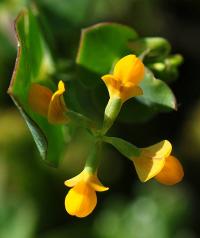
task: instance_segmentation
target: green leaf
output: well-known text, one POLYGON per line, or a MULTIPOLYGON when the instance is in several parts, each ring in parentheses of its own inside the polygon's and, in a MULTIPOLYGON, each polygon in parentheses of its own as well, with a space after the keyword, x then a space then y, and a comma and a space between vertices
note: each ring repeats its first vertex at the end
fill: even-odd
POLYGON ((142 81, 140 85, 143 90, 144 94, 135 98, 128 100, 122 108, 122 109, 119 115, 119 120, 126 123, 139 122, 145 122, 150 119, 158 113, 161 112, 165 112, 169 111, 173 109, 176 110, 176 101, 175 97, 173 93, 167 84, 161 80, 155 78, 152 72, 146 68, 145 77, 143 81, 142 81))
POLYGON ((173 81, 177 79, 178 75, 178 67, 182 64, 183 60, 183 58, 181 55, 177 54, 173 55, 171 55, 167 57, 163 60, 159 62, 151 63, 153 64, 148 64, 148 66, 152 71, 157 79, 158 78, 159 78, 168 83, 173 81))
POLYGON ((46 156, 46 155, 48 144, 46 136, 43 133, 39 127, 29 116, 17 102, 17 100, 16 102, 13 96, 12 98, 14 102, 24 119, 28 127, 32 134, 35 141, 37 147, 39 151, 42 158, 45 158, 46 156))
MULTIPOLYGON (((117 60, 127 54, 134 53, 137 55, 144 53, 145 63, 148 63, 163 59, 170 53, 170 45, 168 41, 163 38, 157 37, 139 38, 134 30, 128 27, 119 24, 107 23, 101 23, 85 29, 82 32, 80 45, 76 62, 79 67, 79 79, 86 87, 90 88, 93 100, 99 112, 103 112, 106 104, 104 99, 108 100, 108 94, 105 94, 107 90, 100 78, 103 75, 109 73, 117 60)), ((170 109, 176 109, 176 100, 170 88, 163 82, 154 78, 153 74, 147 70, 145 78, 141 85, 144 91, 144 95, 130 100, 123 106, 119 116, 119 120, 125 122, 144 122, 151 118, 160 111, 166 111, 170 109)))
POLYGON ((112 145, 122 154, 126 157, 130 159, 135 156, 138 157, 140 154, 140 149, 135 146, 132 144, 123 139, 115 137, 110 137, 104 136, 103 139, 103 141, 112 145))
POLYGON ((28 94, 30 85, 35 82, 48 85, 54 85, 50 78, 50 77, 54 72, 54 65, 46 44, 43 38, 38 24, 36 18, 36 9, 30 10, 30 8, 21 12, 15 22, 15 26, 18 42, 18 53, 15 67, 10 86, 8 92, 15 102, 26 121, 42 157, 45 160, 49 163, 56 166, 63 151, 64 143, 63 126, 55 126, 48 123, 47 119, 31 111, 31 110, 28 104, 28 94))
POLYGON ((144 80, 142 81, 140 85, 143 90, 144 94, 141 96, 137 97, 137 100, 142 103, 150 107, 153 107, 159 110, 174 109, 176 109, 176 101, 175 97, 173 93, 167 84, 161 80, 155 78, 153 74, 150 70, 146 69, 145 76, 144 80))
POLYGON ((100 23, 88 28, 82 30, 81 39, 78 53, 76 61, 78 65, 82 66, 86 69, 99 74, 105 74, 109 72, 114 62, 129 52, 130 52, 129 47, 129 43, 134 40, 138 37, 136 32, 131 28, 119 24, 111 23, 100 23))
POLYGON ((134 41, 129 44, 132 51, 137 55, 143 55, 145 63, 146 62, 156 62, 159 60, 163 59, 170 53, 171 47, 169 43, 166 39, 159 37, 147 37, 143 38, 139 38, 139 39, 134 41))

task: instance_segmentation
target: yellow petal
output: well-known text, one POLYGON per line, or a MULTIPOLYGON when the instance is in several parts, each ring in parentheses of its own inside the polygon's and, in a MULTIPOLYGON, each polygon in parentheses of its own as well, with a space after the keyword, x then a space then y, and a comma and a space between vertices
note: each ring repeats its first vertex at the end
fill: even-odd
POLYGON ((102 76, 101 78, 104 82, 108 89, 111 85, 113 85, 113 81, 115 81, 115 77, 113 75, 109 74, 102 76))
POLYGON ((30 106, 33 111, 41 115, 46 117, 48 113, 48 109, 52 95, 53 95, 52 91, 46 87, 38 84, 32 84, 29 91, 28 101, 30 106))
POLYGON ((160 142, 148 147, 142 149, 142 155, 154 158, 160 158, 165 157, 165 158, 169 156, 170 155, 172 150, 172 146, 170 142, 168 140, 164 140, 160 142))
POLYGON ((65 92, 65 87, 63 82, 61 80, 58 85, 58 89, 53 95, 50 102, 48 113, 48 121, 53 124, 67 123, 68 119, 65 117, 64 112, 67 110, 65 105, 63 97, 63 93, 65 92))
POLYGON ((140 157, 134 157, 133 160, 139 179, 143 182, 145 182, 157 175, 163 168, 165 164, 165 160, 169 155, 171 153, 172 147, 170 142, 166 140, 164 140, 160 142, 152 146, 151 146, 141 149, 142 151, 140 157))
POLYGON ((147 181, 159 173, 163 168, 165 164, 165 159, 164 157, 159 159, 155 158, 143 157, 137 157, 133 159, 134 165, 139 178, 142 182, 146 182, 147 181))
POLYGON ((104 186, 100 181, 97 176, 94 175, 90 178, 89 183, 90 185, 95 191, 102 192, 109 190, 109 188, 104 186))
POLYGON ((118 78, 121 82, 125 83, 127 82, 131 82, 137 86, 144 77, 144 74, 145 70, 144 66, 141 60, 134 55, 128 55, 124 57, 117 62, 114 68, 114 73, 115 78, 118 78))
POLYGON ((104 82, 108 90, 109 94, 110 98, 111 97, 115 96, 120 97, 120 81, 117 81, 113 75, 108 74, 101 77, 101 78, 104 82))
POLYGON ((87 169, 85 171, 84 169, 81 173, 74 177, 70 179, 65 181, 65 185, 68 187, 74 187, 77 183, 82 182, 88 183, 94 190, 100 192, 106 191, 110 188, 104 186, 100 181, 97 176, 97 175, 90 172, 89 173, 87 169))
POLYGON ((78 174, 78 175, 70 179, 65 181, 64 184, 68 187, 74 187, 80 180, 81 182, 81 176, 82 178, 81 174, 78 174))
POLYGON ((65 199, 65 207, 67 212, 71 215, 73 215, 79 217, 85 217, 91 213, 94 209, 97 203, 97 199, 95 190, 89 185, 88 184, 83 182, 84 183, 79 183, 73 188, 69 191, 65 199))
POLYGON ((183 167, 182 166, 178 159, 173 156, 170 156, 166 158, 166 162, 164 167, 161 171, 160 173, 155 176, 155 179, 159 182, 166 185, 173 185, 181 181, 184 175, 183 167))
POLYGON ((123 92, 121 94, 121 98, 123 102, 124 102, 133 97, 139 96, 143 94, 143 90, 138 86, 129 86, 125 87, 123 92))

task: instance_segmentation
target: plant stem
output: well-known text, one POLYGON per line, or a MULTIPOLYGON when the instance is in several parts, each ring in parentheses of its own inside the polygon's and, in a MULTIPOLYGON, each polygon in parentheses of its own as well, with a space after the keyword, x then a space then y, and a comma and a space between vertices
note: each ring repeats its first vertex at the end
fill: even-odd
POLYGON ((122 102, 121 98, 115 97, 116 98, 112 97, 109 100, 105 109, 104 118, 103 126, 101 130, 101 135, 105 135, 109 129, 110 129, 117 117, 121 109, 122 103, 122 102))
POLYGON ((93 147, 90 154, 89 155, 86 161, 85 168, 86 169, 93 173, 97 173, 96 172, 99 166, 100 161, 100 157, 101 158, 99 154, 100 154, 101 147, 101 143, 99 140, 93 147))

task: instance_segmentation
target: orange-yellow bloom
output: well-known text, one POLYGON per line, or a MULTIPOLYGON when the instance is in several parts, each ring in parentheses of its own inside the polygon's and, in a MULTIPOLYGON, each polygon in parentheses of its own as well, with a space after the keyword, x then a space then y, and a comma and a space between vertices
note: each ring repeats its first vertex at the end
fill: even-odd
POLYGON ((184 175, 184 172, 181 164, 177 158, 171 155, 167 157, 165 161, 165 165, 161 171, 161 172, 156 175, 155 178, 157 181, 163 184, 168 185, 172 185, 181 181, 184 175))
POLYGON ((66 123, 68 120, 64 114, 65 113, 67 109, 64 102, 63 95, 65 91, 65 87, 63 82, 59 80, 57 91, 53 93, 50 89, 46 87, 39 84, 34 83, 30 86, 28 101, 29 99, 29 104, 32 110, 37 113, 48 118, 48 121, 53 124, 55 124, 66 123))
POLYGON ((145 68, 141 60, 134 55, 127 55, 119 60, 116 64, 114 68, 113 74, 109 74, 102 76, 102 79, 106 85, 107 88, 109 92, 109 96, 112 97, 114 96, 120 98, 124 102, 132 97, 142 95, 143 93, 142 89, 137 85, 143 80, 144 76, 145 68))
POLYGON ((108 187, 104 187, 99 180, 96 175, 86 169, 85 169, 78 175, 73 178, 66 181, 65 180, 65 185, 69 187, 72 187, 69 191, 65 199, 65 207, 67 212, 71 215, 79 217, 85 217, 89 215, 94 209, 97 203, 97 200, 96 191, 101 192, 108 190, 108 187))
POLYGON ((184 172, 181 163, 175 157, 170 155, 172 150, 172 147, 170 142, 166 140, 164 140, 154 145, 144 148, 141 149, 141 156, 132 158, 134 164, 139 178, 142 182, 145 182, 152 178, 154 178, 159 182, 166 185, 173 185, 181 181, 184 175, 184 172))

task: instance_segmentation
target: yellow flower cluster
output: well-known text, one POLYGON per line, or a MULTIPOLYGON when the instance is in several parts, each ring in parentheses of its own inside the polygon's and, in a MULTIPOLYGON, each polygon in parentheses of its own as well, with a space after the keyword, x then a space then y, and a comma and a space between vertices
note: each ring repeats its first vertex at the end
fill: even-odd
MULTIPOLYGON (((171 142, 164 140, 154 145, 140 149, 140 156, 130 158, 133 162, 139 178, 143 183, 153 178, 159 182, 166 185, 173 185, 181 181, 184 175, 183 169, 181 163, 175 157, 171 155, 172 147, 171 142)), ((102 76, 102 78, 108 90, 111 101, 116 98, 120 100, 121 104, 133 97, 144 94, 139 84, 144 78, 145 68, 141 60, 134 55, 127 55, 118 61, 114 67, 113 74, 109 74, 102 76)), ((84 217, 90 214, 94 209, 97 203, 97 199, 96 192, 102 192, 108 190, 108 188, 102 185, 97 176, 97 170, 91 170, 86 167, 80 174, 73 178, 66 181, 64 185, 71 187, 65 199, 65 207, 67 212, 71 215, 79 217, 84 217)), ((63 95, 65 91, 64 83, 60 81, 56 92, 54 93, 46 87, 36 84, 32 84, 29 93, 29 103, 33 111, 46 117, 50 123, 67 123, 68 121, 64 113, 67 109, 64 102, 63 95)), ((109 109, 109 113, 113 111, 109 109)))
MULTIPOLYGON (((152 146, 141 149, 141 155, 138 157, 133 157, 132 160, 136 169, 139 178, 142 182, 146 182, 152 178, 156 179, 159 182, 166 185, 173 185, 181 181, 184 175, 183 169, 181 163, 174 156, 170 155, 172 147, 169 141, 165 140, 152 146)), ((65 182, 65 186, 72 187, 66 197, 65 202, 65 207, 67 212, 71 215, 79 217, 84 217, 90 214, 94 209, 96 205, 97 201, 96 195, 96 191, 100 192, 109 190, 108 188, 103 186, 98 179, 96 175, 84 169, 80 174, 73 178, 65 182)))

